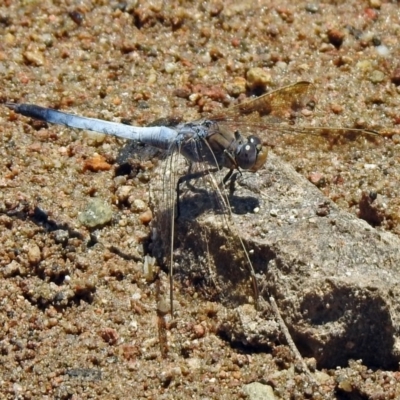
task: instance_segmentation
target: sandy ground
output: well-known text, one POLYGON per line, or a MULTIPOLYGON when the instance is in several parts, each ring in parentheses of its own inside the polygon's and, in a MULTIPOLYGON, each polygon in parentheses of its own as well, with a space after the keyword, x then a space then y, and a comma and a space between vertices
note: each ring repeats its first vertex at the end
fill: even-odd
MULTIPOLYGON (((0 106, 1 175, 0 214, 0 397, 9 399, 164 398, 228 399, 245 397, 246 384, 260 382, 273 388, 276 399, 400 399, 399 372, 369 369, 355 361, 334 370, 319 371, 311 359, 307 361, 319 385, 312 384, 300 369, 280 336, 265 349, 233 348, 221 332, 220 322, 230 314, 217 302, 207 301, 185 282, 175 285, 176 319, 158 319, 156 303, 167 294, 167 274, 154 268, 160 278, 150 281, 143 273, 143 259, 150 236, 149 188, 158 160, 134 161, 135 172, 128 176, 116 174, 116 159, 123 142, 112 138, 34 123, 0 106), (111 216, 100 229, 88 229, 80 217, 94 197, 104 202, 111 216)), ((70 1, 62 2, 5 0, 0 7, 0 100, 40 104, 98 118, 118 121, 128 117, 133 124, 144 125, 160 117, 177 116, 190 121, 249 94, 275 89, 304 79, 315 83, 316 108, 303 118, 308 125, 357 127, 380 130, 380 141, 364 141, 325 148, 324 152, 307 147, 307 140, 267 137, 276 152, 322 188, 323 192, 345 209, 360 215, 360 205, 368 203, 361 215, 378 228, 399 234, 399 147, 400 15, 398 4, 376 0, 321 3, 260 1, 248 2, 146 2, 70 1)))

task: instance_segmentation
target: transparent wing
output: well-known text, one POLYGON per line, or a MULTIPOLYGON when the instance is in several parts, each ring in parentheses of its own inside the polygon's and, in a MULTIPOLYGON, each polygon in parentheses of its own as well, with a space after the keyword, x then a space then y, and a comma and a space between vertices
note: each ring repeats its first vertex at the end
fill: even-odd
POLYGON ((218 121, 232 121, 237 122, 240 118, 243 123, 258 123, 263 116, 268 116, 280 118, 285 118, 289 117, 291 113, 295 112, 303 108, 310 102, 314 100, 314 88, 312 84, 308 82, 302 81, 270 92, 256 98, 252 98, 225 110, 221 113, 212 114, 209 118, 218 121))
MULTIPOLYGON (((257 300, 258 292, 255 276, 248 252, 238 233, 231 216, 230 202, 226 190, 221 184, 226 171, 222 171, 215 167, 211 167, 205 163, 194 163, 189 166, 187 161, 180 155, 178 149, 165 159, 161 176, 162 183, 155 203, 159 204, 155 219, 159 237, 155 245, 162 253, 170 270, 171 288, 173 287, 173 280, 174 272, 188 279, 196 287, 196 291, 207 290, 207 297, 224 300, 224 292, 220 287, 229 287, 230 298, 236 298, 242 302, 250 296, 257 300), (226 239, 226 243, 222 244, 220 239, 216 239, 216 229, 220 229, 219 234, 226 239), (191 249, 190 255, 184 252, 185 247, 191 249), (253 284, 248 284, 251 278, 253 284)), ((203 151, 202 146, 208 146, 207 142, 191 138, 190 143, 194 151, 203 151)), ((173 292, 171 291, 170 300, 173 308, 173 292)))
POLYGON ((352 128, 327 126, 302 126, 294 124, 299 115, 299 111, 303 110, 308 106, 312 106, 315 102, 315 88, 310 82, 302 81, 297 83, 283 87, 237 105, 229 108, 222 113, 210 116, 209 118, 221 124, 229 124, 233 129, 237 129, 244 133, 248 132, 268 141, 268 137, 278 134, 305 135, 303 136, 321 137, 328 140, 332 143, 339 143, 342 141, 352 141, 357 136, 367 137, 367 139, 375 139, 381 135, 373 130, 352 128))
POLYGON ((292 112, 297 111, 305 107, 309 101, 313 101, 314 97, 314 87, 310 82, 303 81, 283 87, 265 94, 254 99, 251 99, 235 106, 228 110, 227 117, 240 115, 245 116, 249 116, 250 119, 254 118, 256 119, 263 116, 269 115, 282 118, 287 117, 292 112))

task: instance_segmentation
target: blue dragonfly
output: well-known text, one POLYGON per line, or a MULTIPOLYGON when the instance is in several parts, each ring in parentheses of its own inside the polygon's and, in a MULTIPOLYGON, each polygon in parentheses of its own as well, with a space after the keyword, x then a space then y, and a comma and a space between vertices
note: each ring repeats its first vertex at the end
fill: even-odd
MULTIPOLYGON (((168 258, 170 281, 170 311, 173 316, 173 280, 175 220, 179 212, 179 189, 182 183, 225 169, 228 171, 220 184, 214 181, 214 191, 219 198, 218 202, 229 216, 231 210, 225 188, 227 183, 234 180, 242 171, 257 172, 267 161, 267 147, 262 139, 270 132, 282 134, 300 134, 323 137, 329 132, 343 137, 345 133, 378 136, 376 131, 352 128, 304 127, 279 123, 284 119, 302 109, 313 100, 313 85, 309 82, 301 81, 240 103, 223 111, 196 121, 179 123, 175 126, 156 126, 140 127, 76 115, 32 104, 7 102, 5 105, 16 113, 53 124, 63 125, 70 128, 88 130, 140 142, 166 151, 170 158, 166 165, 169 170, 165 175, 169 177, 164 190, 167 199, 165 203, 169 213, 169 253, 168 258), (176 177, 173 159, 181 154, 189 163, 189 173, 180 177, 176 177), (257 131, 261 137, 252 134, 244 135, 248 131, 257 131)), ((239 239, 252 281, 255 303, 258 303, 259 292, 256 275, 249 254, 239 234, 239 239)))

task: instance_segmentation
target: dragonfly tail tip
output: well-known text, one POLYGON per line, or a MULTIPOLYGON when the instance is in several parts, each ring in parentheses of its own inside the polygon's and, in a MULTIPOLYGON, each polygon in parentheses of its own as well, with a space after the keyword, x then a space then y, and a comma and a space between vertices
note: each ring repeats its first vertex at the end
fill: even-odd
POLYGON ((5 106, 8 108, 12 110, 16 110, 18 108, 18 104, 17 103, 7 102, 6 101, 5 106))

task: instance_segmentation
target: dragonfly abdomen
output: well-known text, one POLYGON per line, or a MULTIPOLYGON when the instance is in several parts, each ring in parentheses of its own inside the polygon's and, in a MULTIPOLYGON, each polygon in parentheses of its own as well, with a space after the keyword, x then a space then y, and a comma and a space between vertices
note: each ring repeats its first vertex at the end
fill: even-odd
POLYGON ((169 149, 175 142, 178 134, 176 130, 166 127, 139 127, 108 121, 98 119, 79 116, 31 104, 24 104, 6 103, 7 107, 22 115, 55 124, 66 126, 70 128, 81 129, 102 133, 115 136, 126 139, 135 140, 165 150, 169 149))

